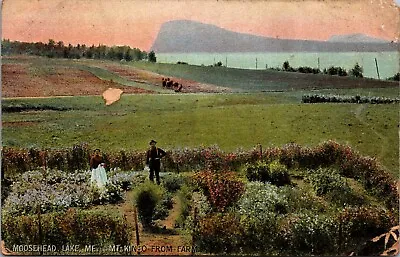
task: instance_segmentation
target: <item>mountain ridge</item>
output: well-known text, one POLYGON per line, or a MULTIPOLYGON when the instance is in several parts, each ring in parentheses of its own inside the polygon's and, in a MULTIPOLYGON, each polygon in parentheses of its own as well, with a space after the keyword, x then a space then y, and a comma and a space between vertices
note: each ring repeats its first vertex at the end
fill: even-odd
POLYGON ((353 34, 333 35, 326 41, 331 42, 346 42, 351 43, 349 42, 360 43, 360 42, 367 43, 389 43, 389 41, 379 38, 372 37, 361 33, 353 33, 353 34))
POLYGON ((304 40, 288 39, 281 39, 243 33, 236 32, 221 28, 217 26, 189 20, 174 20, 163 23, 157 36, 150 50, 160 53, 185 52, 292 52, 347 52, 355 51, 364 52, 387 51, 394 51, 398 50, 398 43, 376 41, 381 39, 373 38, 363 34, 335 35, 330 38, 331 41, 304 40), (358 38, 364 42, 346 42, 340 41, 348 39, 354 40, 358 38))

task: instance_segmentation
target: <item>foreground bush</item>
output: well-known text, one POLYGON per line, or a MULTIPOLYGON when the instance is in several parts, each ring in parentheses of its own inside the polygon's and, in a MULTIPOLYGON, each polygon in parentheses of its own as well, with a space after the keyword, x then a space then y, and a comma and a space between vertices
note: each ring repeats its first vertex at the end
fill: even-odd
POLYGON ((162 180, 162 184, 168 192, 174 193, 175 192, 180 189, 184 182, 184 178, 182 176, 175 174, 169 174, 165 176, 164 176, 162 180))
POLYGON ((287 240, 286 242, 289 246, 290 252, 293 254, 300 254, 315 255, 328 254, 333 255, 337 250, 338 228, 337 224, 333 218, 327 215, 320 215, 312 213, 303 213, 292 218, 291 225, 288 232, 282 236, 287 240))
POLYGON ((138 215, 140 220, 144 226, 150 226, 156 218, 156 208, 162 199, 164 194, 163 188, 149 181, 147 181, 135 189, 135 197, 134 202, 138 210, 138 215))
POLYGON ((287 168, 278 161, 274 161, 269 164, 265 162, 258 162, 255 164, 249 164, 245 165, 244 169, 246 176, 249 181, 255 181, 268 182, 275 185, 280 186, 287 185, 285 184, 290 184, 290 180, 287 168))
POLYGON ((311 175, 307 178, 311 183, 315 191, 318 196, 326 196, 329 200, 338 204, 341 206, 346 205, 361 205, 364 203, 364 199, 362 195, 357 195, 349 185, 344 177, 343 177, 335 170, 331 168, 318 168, 320 169, 310 171, 311 175))
POLYGON ((278 221, 283 215, 287 213, 288 207, 288 203, 282 194, 279 193, 279 189, 275 186, 270 184, 266 184, 259 182, 251 182, 246 185, 246 191, 238 202, 237 212, 240 216, 240 223, 243 228, 242 243, 245 243, 246 252, 258 252, 269 253, 275 246, 278 229, 278 221))
POLYGON ((234 214, 230 213, 212 213, 203 218, 199 220, 198 231, 195 237, 196 239, 196 245, 202 252, 215 253, 223 253, 227 254, 232 253, 240 253, 241 240, 243 232, 243 229, 238 218, 234 214))
POLYGON ((346 235, 346 241, 354 243, 354 238, 361 238, 365 240, 369 239, 377 235, 384 233, 399 222, 397 217, 392 213, 380 207, 366 207, 348 207, 344 209, 338 215, 338 221, 342 224, 343 228, 343 234, 346 235))
POLYGON ((179 214, 175 222, 176 226, 181 228, 185 228, 189 230, 191 230, 193 224, 189 224, 194 220, 188 220, 191 216, 190 217, 190 213, 192 209, 192 194, 193 194, 192 190, 189 186, 185 184, 181 188, 177 193, 178 199, 179 202, 180 200, 180 205, 179 214))
POLYGON ((91 211, 75 209, 70 209, 65 212, 57 212, 41 215, 41 234, 42 238, 39 237, 39 224, 38 215, 27 215, 17 216, 2 214, 2 241, 3 239, 7 248, 12 249, 12 245, 56 245, 59 249, 63 245, 79 245, 83 247, 86 245, 107 245, 116 244, 127 245, 130 241, 130 232, 127 227, 127 223, 125 219, 117 215, 113 212, 97 211, 91 211))
POLYGON ((193 177, 193 180, 196 186, 202 189, 204 193, 213 207, 215 209, 223 212, 228 207, 234 204, 244 192, 244 183, 237 177, 236 173, 232 172, 218 172, 204 171, 196 173, 193 177))
POLYGON ((155 208, 153 219, 155 220, 159 219, 161 220, 165 219, 168 215, 169 214, 169 210, 172 209, 173 205, 172 194, 169 192, 164 192, 161 199, 158 203, 155 208))

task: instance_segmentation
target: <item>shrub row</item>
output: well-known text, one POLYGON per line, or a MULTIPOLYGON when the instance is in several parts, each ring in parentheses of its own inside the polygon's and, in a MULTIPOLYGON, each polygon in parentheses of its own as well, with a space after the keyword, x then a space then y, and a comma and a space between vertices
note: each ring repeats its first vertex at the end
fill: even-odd
POLYGON ((39 234, 39 222, 38 215, 27 215, 17 216, 2 214, 2 239, 5 243, 5 246, 12 250, 12 245, 55 245, 59 250, 64 245, 81 245, 82 248, 85 245, 100 245, 115 244, 128 245, 130 241, 130 232, 127 226, 127 221, 122 217, 115 215, 115 213, 99 211, 97 210, 93 211, 74 209, 72 208, 65 212, 56 212, 40 215, 41 229, 41 237, 39 234))
MULTIPOLYGON (((90 156, 93 151, 85 144, 75 145, 71 148, 59 149, 43 149, 31 148, 27 149, 6 147, 2 149, 2 170, 6 177, 12 177, 30 170, 34 170, 40 168, 54 169, 72 172, 78 170, 89 170, 89 164, 90 156)), ((123 170, 139 170, 144 168, 145 153, 135 152, 128 153, 124 151, 113 153, 103 153, 103 158, 108 169, 119 168, 123 170)))
POLYGON ((56 111, 67 111, 73 109, 70 107, 62 107, 53 105, 43 104, 16 104, 18 105, 12 104, 8 105, 10 104, 4 103, 6 104, 2 104, 1 111, 6 113, 15 112, 34 111, 43 111, 47 110, 56 111))
POLYGON ((302 102, 305 103, 358 103, 365 104, 363 103, 378 104, 387 104, 400 103, 400 98, 396 98, 376 97, 370 97, 355 95, 357 96, 351 96, 329 95, 324 95, 315 94, 311 95, 303 95, 302 98, 302 102))
MULTIPOLYGON (((86 143, 69 148, 61 149, 14 148, 5 146, 2 150, 2 170, 6 177, 11 177, 25 172, 43 167, 51 169, 55 169, 72 172, 76 170, 89 169, 89 163, 90 155, 93 151, 86 143)), ((215 146, 190 149, 188 148, 167 151, 167 156, 163 158, 163 163, 164 171, 171 171, 176 172, 209 169, 216 170, 222 169, 225 167, 236 168, 240 167, 243 163, 259 159, 259 152, 255 149, 251 151, 239 151, 232 153, 225 153, 215 146)), ((103 156, 107 169, 136 170, 143 170, 145 161, 145 152, 133 151, 121 151, 117 152, 107 152, 103 151, 103 156)))

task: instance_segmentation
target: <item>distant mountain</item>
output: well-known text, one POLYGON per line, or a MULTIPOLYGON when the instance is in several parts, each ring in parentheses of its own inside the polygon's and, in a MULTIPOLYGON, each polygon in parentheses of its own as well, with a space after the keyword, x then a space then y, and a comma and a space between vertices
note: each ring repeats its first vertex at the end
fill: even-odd
POLYGON ((349 34, 345 35, 334 35, 327 41, 332 42, 343 42, 362 43, 389 43, 389 41, 382 39, 378 38, 370 37, 364 34, 349 34))
POLYGON ((295 40, 287 39, 280 39, 269 37, 265 37, 248 34, 234 32, 213 25, 187 20, 168 21, 162 25, 151 49, 158 53, 185 52, 338 52, 357 51, 361 52, 390 51, 397 51, 399 44, 395 43, 368 42, 348 42, 336 41, 339 36, 334 37, 332 41, 295 40))

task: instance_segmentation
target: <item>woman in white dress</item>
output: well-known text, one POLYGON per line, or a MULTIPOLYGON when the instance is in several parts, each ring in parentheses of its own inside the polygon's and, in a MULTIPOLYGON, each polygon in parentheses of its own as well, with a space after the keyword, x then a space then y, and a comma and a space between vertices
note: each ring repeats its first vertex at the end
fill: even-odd
POLYGON ((96 185, 100 188, 102 188, 106 185, 107 181, 107 177, 106 172, 104 166, 105 166, 104 161, 101 155, 100 154, 100 150, 96 149, 93 156, 92 156, 90 160, 91 176, 91 183, 96 185))

